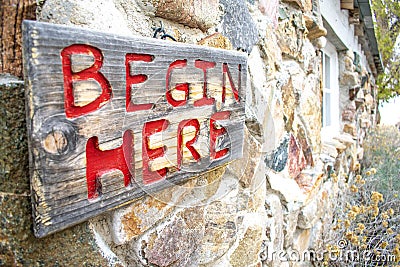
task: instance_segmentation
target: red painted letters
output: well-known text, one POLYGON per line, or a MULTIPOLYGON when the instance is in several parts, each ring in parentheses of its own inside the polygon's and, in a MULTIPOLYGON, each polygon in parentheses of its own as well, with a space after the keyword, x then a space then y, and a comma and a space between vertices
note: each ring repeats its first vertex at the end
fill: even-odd
POLYGON ((151 171, 149 164, 150 161, 160 157, 164 156, 165 151, 165 147, 161 147, 153 149, 150 148, 149 139, 150 136, 156 133, 164 131, 168 127, 169 123, 166 119, 159 120, 150 122, 146 122, 143 127, 142 136, 142 151, 143 171, 142 169, 143 177, 143 183, 146 184, 152 183, 158 181, 162 179, 166 176, 168 169, 166 167, 156 171, 151 171))
POLYGON ((177 137, 177 167, 179 171, 181 168, 183 157, 183 130, 185 127, 192 126, 195 128, 195 136, 190 140, 186 142, 186 146, 192 154, 193 158, 197 161, 200 159, 200 155, 197 150, 193 147, 193 145, 196 141, 200 131, 200 125, 198 120, 196 119, 192 119, 188 120, 184 120, 179 123, 177 137))
MULTIPOLYGON (((222 102, 226 103, 225 102, 226 88, 226 75, 227 75, 235 98, 238 103, 239 101, 239 94, 238 90, 235 86, 232 79, 231 74, 229 70, 228 65, 225 63, 224 62, 222 66, 223 68, 223 76, 222 95, 222 102)), ((239 65, 238 68, 239 68, 238 83, 238 88, 242 87, 241 86, 241 65, 239 65)))
POLYGON ((126 80, 126 108, 127 112, 131 112, 135 111, 152 109, 153 103, 141 104, 134 104, 132 101, 132 90, 131 85, 145 82, 147 79, 147 75, 143 74, 131 75, 130 70, 130 62, 134 61, 138 61, 149 62, 153 61, 153 56, 145 54, 136 54, 130 53, 132 54, 126 54, 125 58, 126 80))
MULTIPOLYGON (((64 80, 65 112, 67 118, 74 118, 85 115, 99 109, 112 99, 112 89, 110 83, 100 71, 103 63, 103 54, 98 48, 83 44, 76 44, 63 49, 61 53, 64 80), (73 86, 76 81, 93 80, 98 82, 102 91, 100 96, 85 106, 75 106, 73 86), (73 72, 71 56, 80 54, 91 55, 94 59, 94 63, 89 67, 80 71, 73 72)), ((96 136, 89 138, 86 145, 86 168, 88 199, 94 200, 102 195, 101 175, 114 170, 120 170, 124 177, 124 185, 128 186, 133 182, 134 170, 134 138, 132 130, 126 130, 123 136, 123 144, 119 147, 111 150, 103 151, 99 149, 99 142, 96 136)), ((157 170, 151 170, 151 163, 157 159, 166 156, 166 146, 154 147, 150 141, 152 135, 163 132, 170 126, 170 122, 163 118, 155 121, 145 122, 142 129, 142 176, 143 184, 148 185, 166 178, 170 167, 161 167, 157 170)), ((176 138, 176 149, 177 170, 181 171, 184 159, 183 152, 186 146, 195 161, 201 161, 201 156, 199 152, 194 146, 200 135, 200 121, 194 118, 182 120, 179 124, 172 124, 171 127, 177 127, 176 138), (194 136, 189 140, 184 141, 184 129, 188 127, 194 127, 194 136)), ((126 53, 125 58, 125 70, 126 80, 125 93, 126 99, 125 104, 126 112, 132 112, 152 109, 155 103, 134 103, 132 95, 132 85, 143 83, 149 78, 145 73, 132 74, 131 66, 133 62, 148 63, 154 61, 154 56, 147 54, 126 53)), ((189 82, 172 85, 171 79, 174 70, 187 68, 188 60, 182 59, 173 61, 168 67, 165 78, 165 99, 173 107, 180 107, 188 104, 189 96, 189 82), (177 100, 172 93, 173 89, 184 92, 184 99, 177 100)), ((221 111, 213 114, 209 120, 209 150, 210 160, 215 160, 225 157, 229 152, 229 146, 218 150, 218 138, 227 134, 227 130, 218 124, 218 120, 229 120, 231 115, 230 111, 221 111)), ((208 95, 207 71, 216 67, 216 63, 197 59, 194 63, 194 67, 203 70, 203 87, 202 98, 193 101, 193 106, 197 107, 215 104, 215 98, 208 95)), ((222 91, 221 99, 225 104, 226 92, 226 84, 228 79, 236 104, 240 102, 239 93, 241 86, 241 64, 238 65, 238 78, 236 87, 227 63, 222 63, 222 84, 220 84, 222 91)), ((161 143, 164 138, 160 138, 161 143)))
POLYGON ((215 147, 217 138, 222 135, 226 133, 226 129, 223 127, 217 127, 216 122, 216 121, 221 120, 226 120, 230 118, 230 112, 228 111, 224 111, 222 112, 218 112, 213 114, 210 119, 210 158, 213 159, 217 159, 223 157, 228 153, 229 149, 227 148, 218 151, 217 152, 215 147))
POLYGON ((212 62, 200 60, 196 60, 195 63, 195 67, 198 68, 202 69, 204 74, 203 89, 203 98, 200 99, 195 101, 194 104, 195 108, 196 106, 213 105, 215 101, 215 99, 211 97, 209 98, 207 95, 207 69, 212 68, 214 68, 216 64, 215 62, 212 62))
POLYGON ((187 102, 188 97, 189 93, 189 84, 187 83, 177 84, 175 87, 176 90, 183 91, 185 92, 185 99, 183 100, 175 100, 172 95, 170 85, 171 73, 174 68, 182 68, 186 67, 187 63, 187 60, 177 60, 170 64, 170 65, 167 72, 166 79, 166 98, 167 100, 171 105, 175 107, 185 105, 187 102))
POLYGON ((81 116, 97 110, 108 102, 112 96, 112 89, 110 83, 100 71, 103 61, 103 57, 101 51, 95 47, 83 44, 75 44, 63 49, 61 53, 62 63, 62 67, 64 78, 64 102, 66 117, 69 118, 73 118, 81 116), (95 100, 84 106, 76 106, 74 101, 73 82, 84 80, 94 80, 98 82, 101 88, 102 92, 95 100), (73 72, 71 58, 73 54, 87 54, 94 57, 94 62, 92 66, 78 72, 73 72))
POLYGON ((96 136, 92 137, 87 141, 86 148, 86 172, 88 195, 88 200, 93 200, 101 196, 102 188, 100 177, 104 174, 114 170, 120 170, 124 177, 124 184, 126 188, 132 181, 134 170, 134 151, 133 153, 134 140, 133 133, 129 130, 123 134, 123 144, 119 147, 111 150, 103 151, 99 149, 98 139, 96 136))

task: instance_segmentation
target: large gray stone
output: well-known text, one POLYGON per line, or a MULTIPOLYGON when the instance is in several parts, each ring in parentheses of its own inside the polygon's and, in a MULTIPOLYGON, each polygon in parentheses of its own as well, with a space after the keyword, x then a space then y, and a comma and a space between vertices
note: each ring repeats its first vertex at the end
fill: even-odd
POLYGON ((234 48, 238 50, 243 50, 250 53, 253 47, 257 42, 259 38, 256 26, 251 16, 244 0, 220 0, 220 2, 224 8, 224 14, 222 20, 222 33, 229 38, 234 48))
POLYGON ((150 264, 154 264, 161 267, 168 266, 184 266, 197 265, 196 261, 198 252, 201 247, 201 242, 204 235, 204 207, 196 207, 194 208, 188 208, 178 213, 174 219, 170 223, 151 233, 145 249, 145 257, 150 264))
MULTIPOLYGON (((92 0, 88 1, 70 0, 47 0, 42 8, 41 12, 39 15, 39 20, 54 23, 68 25, 74 25, 86 27, 107 32, 127 35, 131 33, 124 18, 121 14, 113 0, 94 1, 92 0)), ((144 27, 151 30, 149 26, 145 25, 144 27)))
POLYGON ((288 150, 290 135, 286 134, 288 135, 285 135, 278 147, 270 153, 266 155, 265 160, 264 160, 267 167, 271 168, 272 169, 277 172, 279 172, 283 171, 286 166, 286 165, 288 158, 288 150))

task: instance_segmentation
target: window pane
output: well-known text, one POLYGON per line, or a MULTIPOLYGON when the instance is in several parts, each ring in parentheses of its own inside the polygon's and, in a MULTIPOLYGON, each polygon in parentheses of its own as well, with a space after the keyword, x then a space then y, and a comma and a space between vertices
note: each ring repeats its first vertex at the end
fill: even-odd
POLYGON ((324 87, 328 89, 330 89, 331 88, 330 79, 331 66, 330 65, 330 57, 328 55, 324 54, 324 87))
POLYGON ((324 119, 324 126, 330 126, 331 124, 331 94, 326 92, 324 92, 324 115, 323 113, 324 119))

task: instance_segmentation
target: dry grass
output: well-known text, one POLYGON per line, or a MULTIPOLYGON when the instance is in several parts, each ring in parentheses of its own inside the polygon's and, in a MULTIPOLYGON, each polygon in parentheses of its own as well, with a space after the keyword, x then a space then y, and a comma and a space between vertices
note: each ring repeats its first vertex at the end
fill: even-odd
POLYGON ((396 127, 377 127, 364 142, 364 159, 359 168, 358 174, 342 175, 341 177, 333 176, 342 186, 343 191, 336 203, 332 234, 325 241, 327 253, 324 262, 314 263, 318 266, 399 266, 400 258, 400 200, 399 196, 400 182, 400 133, 396 127))

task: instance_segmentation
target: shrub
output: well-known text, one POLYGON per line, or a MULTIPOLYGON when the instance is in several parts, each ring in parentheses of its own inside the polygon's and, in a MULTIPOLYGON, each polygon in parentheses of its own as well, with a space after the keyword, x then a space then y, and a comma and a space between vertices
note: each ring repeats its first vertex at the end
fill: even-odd
POLYGON ((339 196, 336 205, 331 235, 325 239, 325 262, 314 263, 320 266, 399 266, 400 258, 400 201, 399 197, 400 181, 400 134, 397 128, 393 127, 380 126, 370 133, 368 137, 364 142, 364 159, 357 173, 340 177, 332 176, 337 181, 343 185, 342 192, 339 196))
POLYGON ((376 191, 380 191, 383 193, 389 192, 394 194, 399 193, 400 187, 400 132, 395 126, 380 126, 369 133, 363 144, 364 149, 363 168, 368 169, 374 167, 378 170, 375 176, 369 178, 368 181, 374 185, 376 191))

